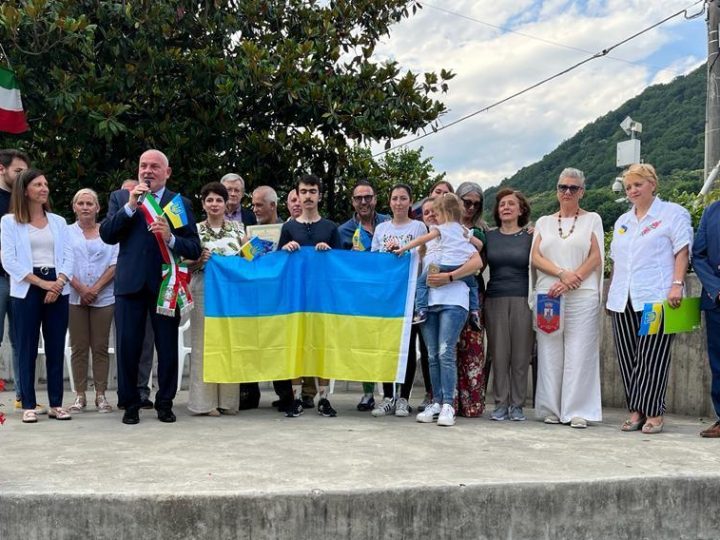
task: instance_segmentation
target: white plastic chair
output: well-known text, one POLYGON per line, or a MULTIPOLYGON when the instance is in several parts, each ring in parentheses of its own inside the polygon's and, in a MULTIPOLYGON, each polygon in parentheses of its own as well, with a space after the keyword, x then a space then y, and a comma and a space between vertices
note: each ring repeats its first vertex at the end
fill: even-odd
POLYGON ((180 391, 183 377, 184 367, 186 357, 190 356, 193 348, 185 345, 185 332, 190 329, 190 318, 188 318, 185 323, 180 326, 178 330, 178 380, 177 391, 180 391))

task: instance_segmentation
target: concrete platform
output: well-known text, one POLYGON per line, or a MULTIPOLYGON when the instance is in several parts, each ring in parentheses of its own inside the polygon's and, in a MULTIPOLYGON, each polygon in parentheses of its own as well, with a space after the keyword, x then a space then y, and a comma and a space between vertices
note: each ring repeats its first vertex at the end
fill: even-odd
POLYGON ((123 426, 120 412, 102 416, 91 410, 62 423, 43 416, 37 425, 23 425, 12 409, 12 392, 0 394, 8 420, 0 429, 0 539, 138 539, 271 538, 275 539, 400 538, 622 538, 715 539, 720 537, 720 440, 702 440, 697 433, 713 420, 672 416, 666 418, 666 433, 652 436, 618 431, 625 412, 606 409, 604 422, 582 431, 530 421, 519 423, 460 418, 452 429, 420 424, 409 418, 375 418, 355 410, 358 390, 332 396, 340 416, 329 420, 312 412, 289 420, 269 407, 272 391, 264 391, 260 409, 227 418, 192 417, 185 408, 187 392, 180 393, 175 408, 179 422, 169 425, 158 422, 153 411, 142 411, 139 426, 123 426))

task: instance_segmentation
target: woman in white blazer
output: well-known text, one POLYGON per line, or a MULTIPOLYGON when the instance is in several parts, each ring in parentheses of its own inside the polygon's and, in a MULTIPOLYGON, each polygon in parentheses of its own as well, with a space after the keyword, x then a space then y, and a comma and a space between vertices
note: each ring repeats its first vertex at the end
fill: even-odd
POLYGON ((35 367, 41 327, 45 343, 49 416, 59 420, 69 420, 72 416, 62 407, 63 391, 63 362, 64 342, 68 324, 68 282, 72 276, 73 253, 65 219, 50 212, 48 184, 43 172, 29 168, 16 179, 11 197, 10 212, 0 220, 0 254, 3 266, 10 276, 11 305, 15 319, 15 344, 18 350, 24 424, 37 422, 35 384, 35 367))

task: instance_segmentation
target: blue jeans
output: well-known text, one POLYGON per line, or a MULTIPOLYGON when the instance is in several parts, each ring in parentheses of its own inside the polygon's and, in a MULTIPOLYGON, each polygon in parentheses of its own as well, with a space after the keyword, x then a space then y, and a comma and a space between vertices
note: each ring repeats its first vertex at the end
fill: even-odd
MULTIPOLYGON (((415 303, 415 311, 426 310, 428 306, 428 291, 427 278, 428 274, 426 269, 419 277, 417 281, 415 303)), ((479 300, 479 289, 477 279, 473 274, 460 279, 469 287, 469 311, 477 311, 480 309, 479 300)), ((459 268, 461 265, 439 265, 440 272, 451 272, 459 268)))
POLYGON ((427 347, 428 353, 429 369, 434 402, 453 405, 457 382, 456 349, 460 335, 468 316, 468 311, 457 305, 440 305, 430 307, 426 321, 420 328, 427 347))
POLYGON ((19 357, 15 346, 14 329, 14 324, 12 314, 9 292, 10 288, 9 283, 9 277, 5 275, 0 275, 0 345, 4 338, 4 328, 5 318, 7 314, 9 326, 9 332, 12 354, 12 363, 15 393, 16 393, 16 399, 21 399, 21 387, 19 373, 19 357))

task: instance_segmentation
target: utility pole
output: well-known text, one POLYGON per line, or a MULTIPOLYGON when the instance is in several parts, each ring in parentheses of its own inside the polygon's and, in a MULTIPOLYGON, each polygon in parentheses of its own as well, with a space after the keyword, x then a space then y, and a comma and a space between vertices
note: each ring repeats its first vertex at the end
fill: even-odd
POLYGON ((709 174, 720 160, 720 51, 719 46, 720 0, 707 0, 708 51, 707 66, 707 91, 705 137, 705 147, 704 178, 708 178, 709 174))

